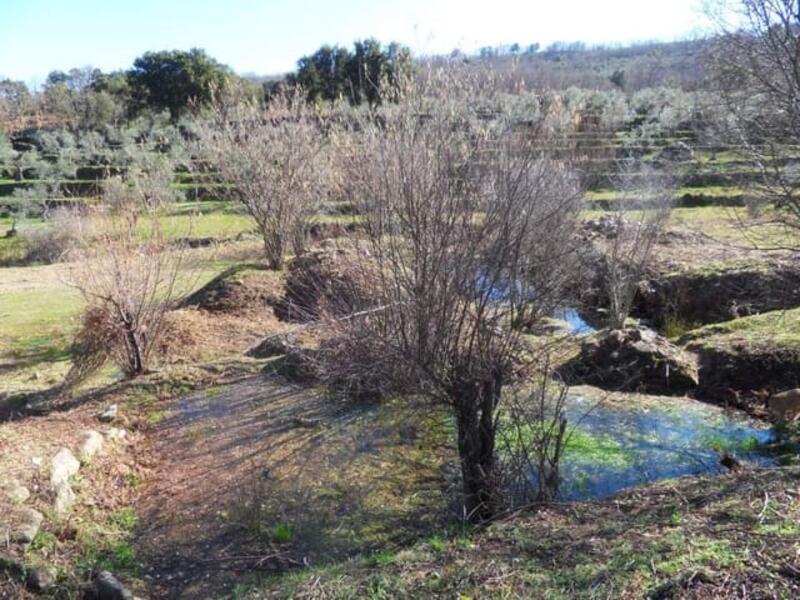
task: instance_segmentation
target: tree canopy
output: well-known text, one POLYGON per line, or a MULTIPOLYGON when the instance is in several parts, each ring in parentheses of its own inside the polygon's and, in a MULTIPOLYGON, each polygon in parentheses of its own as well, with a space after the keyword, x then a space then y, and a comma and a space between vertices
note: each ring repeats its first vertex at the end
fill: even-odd
POLYGON ((380 104, 401 80, 411 74, 413 66, 410 50, 396 43, 392 43, 384 47, 375 38, 355 42, 352 51, 344 47, 324 45, 314 53, 299 60, 297 73, 289 76, 286 81, 291 85, 300 85, 305 90, 310 101, 326 100, 332 101, 343 97, 355 105, 366 101, 372 104, 380 104))
POLYGON ((195 48, 187 52, 178 50, 169 51, 149 52, 136 59, 132 68, 128 71, 127 76, 136 109, 149 108, 157 110, 168 110, 173 120, 177 120, 195 102, 198 106, 208 104, 212 97, 214 88, 223 88, 233 73, 230 68, 218 62, 201 49, 195 48))

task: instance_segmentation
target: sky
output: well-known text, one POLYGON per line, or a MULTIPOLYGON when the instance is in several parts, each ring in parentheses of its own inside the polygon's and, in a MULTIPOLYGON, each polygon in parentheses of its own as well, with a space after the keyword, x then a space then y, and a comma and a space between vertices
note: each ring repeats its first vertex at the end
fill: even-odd
POLYGON ((543 47, 554 41, 583 41, 587 43, 623 43, 654 40, 668 41, 701 35, 703 21, 700 0, 267 0, 0 0, 0 78, 8 77, 34 84, 41 83, 50 71, 90 65, 107 71, 128 68, 136 57, 150 50, 202 48, 240 74, 278 74, 294 69, 297 59, 325 44, 350 45, 356 38, 375 37, 383 42, 396 41, 409 45, 416 54, 446 54, 455 48, 470 52, 484 46, 518 42, 523 47, 538 41, 543 47))

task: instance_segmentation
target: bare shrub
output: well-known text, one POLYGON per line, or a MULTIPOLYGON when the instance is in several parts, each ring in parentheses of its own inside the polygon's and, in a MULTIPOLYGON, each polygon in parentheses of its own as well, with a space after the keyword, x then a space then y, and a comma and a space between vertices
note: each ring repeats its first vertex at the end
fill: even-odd
POLYGON ((25 240, 26 248, 26 260, 32 262, 52 263, 62 260, 65 255, 82 240, 94 238, 95 233, 94 222, 91 217, 76 209, 61 208, 54 211, 51 217, 43 227, 20 229, 20 236, 25 240))
POLYGON ((355 132, 338 140, 339 162, 346 171, 347 190, 364 217, 371 258, 378 268, 352 280, 357 284, 373 285, 374 293, 370 310, 359 309, 351 318, 323 317, 328 339, 321 350, 321 374, 329 381, 367 382, 386 391, 416 396, 451 407, 456 424, 466 518, 479 521, 492 515, 497 505, 495 462, 496 418, 504 387, 516 383, 525 370, 520 332, 510 326, 523 313, 529 318, 548 313, 562 301, 560 285, 551 284, 561 276, 540 267, 547 260, 568 268, 572 243, 562 247, 564 236, 550 234, 576 227, 581 195, 568 165, 548 158, 541 123, 521 125, 499 114, 487 118, 468 102, 474 97, 466 85, 443 79, 436 89, 443 91, 435 102, 413 91, 398 104, 365 114, 355 132))
POLYGON ((633 160, 622 162, 617 185, 618 195, 608 206, 612 232, 601 245, 605 260, 604 279, 603 283, 609 303, 609 327, 622 328, 631 311, 639 283, 643 277, 652 257, 652 251, 670 216, 673 199, 673 186, 664 182, 662 177, 657 177, 650 168, 633 160))
POLYGON ((105 362, 104 357, 110 359, 129 377, 144 373, 148 369, 155 350, 161 342, 166 328, 165 315, 174 305, 182 290, 179 277, 185 264, 185 251, 183 246, 171 244, 163 237, 157 214, 153 214, 142 224, 137 217, 131 220, 114 215, 105 220, 103 231, 92 239, 86 239, 69 253, 71 266, 68 283, 78 289, 86 303, 82 319, 82 327, 73 346, 74 368, 66 380, 71 384, 78 383, 105 362))
POLYGON ((265 257, 271 269, 281 269, 290 246, 298 256, 303 252, 309 227, 318 210, 324 191, 325 168, 322 151, 325 145, 321 115, 306 103, 300 90, 277 92, 265 107, 245 95, 228 94, 217 97, 208 120, 198 126, 196 148, 198 153, 228 186, 227 193, 241 204, 254 221, 263 241, 265 257))

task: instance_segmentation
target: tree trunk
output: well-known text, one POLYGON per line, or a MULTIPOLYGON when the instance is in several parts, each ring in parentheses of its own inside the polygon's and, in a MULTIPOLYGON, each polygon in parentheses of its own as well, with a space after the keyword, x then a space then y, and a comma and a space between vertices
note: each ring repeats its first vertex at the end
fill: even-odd
POLYGON ((490 381, 465 381, 454 386, 453 396, 458 438, 458 448, 462 473, 464 502, 466 518, 474 523, 484 521, 493 516, 497 507, 497 493, 494 469, 495 463, 495 429, 494 416, 500 395, 500 378, 490 381))
POLYGON ((271 270, 282 270, 284 263, 284 256, 285 244, 281 235, 276 233, 268 232, 264 232, 262 236, 263 238, 265 253, 265 257, 267 261, 268 268, 271 270))

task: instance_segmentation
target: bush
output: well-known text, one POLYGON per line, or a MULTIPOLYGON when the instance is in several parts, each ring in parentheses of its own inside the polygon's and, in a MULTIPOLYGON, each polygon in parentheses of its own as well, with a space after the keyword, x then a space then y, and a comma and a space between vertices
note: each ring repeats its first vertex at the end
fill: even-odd
POLYGON ((48 224, 40 228, 28 228, 21 230, 20 234, 23 238, 27 249, 25 258, 25 262, 33 262, 48 263, 59 262, 80 240, 93 239, 96 235, 95 227, 92 219, 73 210, 64 208, 56 211, 48 224))

